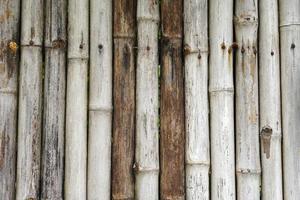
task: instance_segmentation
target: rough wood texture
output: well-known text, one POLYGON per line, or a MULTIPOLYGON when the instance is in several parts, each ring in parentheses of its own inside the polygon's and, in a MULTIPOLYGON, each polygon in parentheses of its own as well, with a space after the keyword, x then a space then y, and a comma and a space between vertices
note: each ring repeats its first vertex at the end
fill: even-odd
POLYGON ((259 130, 258 91, 258 81, 257 48, 258 15, 258 9, 257 0, 253 1, 235 0, 235 31, 238 48, 236 56, 235 77, 236 99, 235 103, 236 107, 236 164, 237 186, 237 199, 244 200, 260 200, 260 194, 261 171, 260 160, 259 130))
POLYGON ((279 8, 280 16, 281 60, 282 108, 283 136, 283 158, 284 180, 284 200, 295 200, 300 198, 300 158, 299 154, 300 146, 300 133, 299 135, 300 125, 299 121, 300 119, 300 51, 300 0, 288 0, 290 1, 279 0, 280 10, 279 8))
POLYGON ((136 101, 137 107, 136 116, 136 147, 135 152, 136 164, 135 162, 136 171, 136 199, 141 200, 159 200, 159 139, 159 120, 158 109, 159 105, 158 96, 158 70, 159 65, 158 60, 158 33, 159 11, 159 6, 157 0, 138 0, 137 4, 138 36, 137 72, 137 92, 136 101))
POLYGON ((40 178, 41 143, 42 106, 42 78, 43 74, 42 51, 41 45, 43 44, 43 0, 37 1, 29 0, 27 1, 22 1, 22 10, 26 10, 26 12, 22 12, 21 21, 21 60, 20 65, 19 96, 18 132, 18 144, 17 167, 16 198, 16 200, 33 199, 38 199, 40 190, 39 184, 40 178))
POLYGON ((70 0, 68 3, 68 55, 67 90, 66 119, 65 166, 65 177, 64 194, 65 200, 85 200, 87 197, 86 193, 87 165, 87 98, 88 88, 87 84, 88 76, 88 68, 89 42, 88 38, 89 34, 89 0, 70 0))
POLYGON ((170 199, 177 200, 181 200, 185 199, 185 192, 184 151, 185 147, 184 106, 184 69, 182 61, 182 37, 183 25, 182 23, 183 17, 182 13, 183 9, 182 0, 163 0, 161 4, 162 42, 161 43, 161 65, 162 69, 161 80, 161 117, 160 150, 161 168, 160 191, 160 196, 162 200, 166 200, 170 199))
POLYGON ((45 51, 44 100, 43 121, 42 161, 41 176, 41 200, 47 200, 51 199, 59 200, 63 200, 64 154, 65 117, 65 96, 66 74, 66 17, 67 13, 66 6, 66 1, 62 0, 54 0, 50 1, 46 1, 45 10, 46 14, 45 23, 45 41, 44 39, 45 51))
POLYGON ((260 23, 259 32, 259 79, 260 119, 260 128, 262 172, 262 200, 283 200, 282 172, 281 133, 281 113, 280 90, 280 59, 279 42, 278 19, 278 0, 272 0, 270 1, 259 1, 259 19, 260 23))
POLYGON ((209 22, 210 26, 209 30, 210 48, 209 82, 210 102, 210 124, 211 132, 210 136, 211 142, 211 192, 211 200, 235 200, 235 179, 234 126, 233 81, 232 43, 233 31, 233 0, 211 0, 209 3, 209 22))
POLYGON ((92 0, 90 7, 90 65, 89 112, 88 158, 88 199, 93 199, 110 200, 111 186, 111 149, 112 109, 112 0, 92 0))
POLYGON ((10 1, 6 0, 0 0, 0 199, 15 199, 15 194, 16 150, 17 128, 17 107, 18 75, 19 54, 18 43, 19 45, 20 4, 20 0, 14 0, 10 1))
POLYGON ((136 0, 114 0, 114 27, 113 31, 114 37, 114 78, 113 105, 114 109, 113 116, 113 129, 112 164, 112 199, 117 200, 134 200, 134 176, 133 172, 134 152, 135 115, 135 49, 134 49, 136 41, 136 0))
POLYGON ((209 200, 209 179, 210 157, 209 142, 208 91, 208 0, 188 0, 184 2, 184 44, 185 66, 185 98, 186 146, 186 194, 187 200, 209 200))

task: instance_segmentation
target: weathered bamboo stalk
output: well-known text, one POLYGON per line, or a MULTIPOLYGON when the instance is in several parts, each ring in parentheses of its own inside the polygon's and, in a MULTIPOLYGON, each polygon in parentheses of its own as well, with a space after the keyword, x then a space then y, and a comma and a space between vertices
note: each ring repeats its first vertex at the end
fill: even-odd
POLYGON ((68 56, 67 89, 66 120, 65 167, 65 200, 85 200, 87 195, 86 196, 87 146, 87 81, 88 67, 89 45, 89 9, 89 0, 70 0, 68 3, 68 56))
POLYGON ((161 63, 162 70, 161 81, 161 130, 160 140, 161 165, 160 196, 162 200, 172 199, 181 200, 185 199, 185 188, 184 153, 185 146, 184 105, 184 70, 182 60, 182 47, 183 17, 182 13, 183 9, 183 2, 180 0, 168 1, 170 0, 163 0, 161 3, 161 22, 162 26, 161 63))
POLYGON ((284 196, 284 200, 295 200, 300 198, 300 158, 299 154, 300 144, 300 133, 299 135, 300 125, 299 121, 300 119, 300 55, 299 51, 300 43, 300 0, 288 0, 290 1, 279 0, 280 22, 281 66, 282 110, 283 134, 283 150, 284 196))
POLYGON ((111 149, 112 99, 112 0, 92 0, 90 7, 90 18, 91 22, 90 27, 90 68, 89 119, 88 154, 88 199, 96 199, 109 200, 110 196, 111 184, 110 180, 111 176, 111 149))
POLYGON ((114 26, 113 30, 114 40, 114 72, 113 105, 114 109, 113 116, 113 129, 112 164, 112 200, 134 200, 134 176, 133 172, 134 158, 134 142, 135 120, 135 49, 134 49, 136 41, 136 0, 114 0, 114 26))
POLYGON ((20 65, 19 96, 18 133, 18 144, 17 167, 16 196, 16 200, 33 199, 38 199, 39 197, 40 166, 41 150, 41 134, 42 112, 42 90, 43 62, 42 54, 43 34, 43 1, 25 0, 27 1, 22 1, 22 9, 23 11, 21 17, 21 58, 20 65))
POLYGON ((236 66, 235 70, 236 78, 235 82, 236 86, 236 164, 237 186, 237 199, 244 200, 260 200, 260 194, 261 171, 260 160, 259 130, 258 91, 258 76, 257 53, 257 42, 258 20, 258 9, 257 0, 251 1, 237 0, 235 3, 235 29, 237 44, 239 48, 236 55, 236 66))
POLYGON ((136 115, 136 156, 135 154, 136 162, 136 187, 136 199, 141 200, 159 200, 159 141, 158 139, 159 135, 158 119, 159 121, 158 110, 159 103, 158 98, 158 47, 158 33, 159 11, 158 1, 154 0, 137 0, 137 7, 138 39, 137 70, 136 103, 137 108, 136 115))
POLYGON ((271 1, 259 1, 259 19, 260 23, 259 34, 259 79, 260 113, 260 127, 262 174, 262 200, 282 200, 283 198, 282 184, 281 135, 281 118, 280 85, 280 61, 279 42, 278 19, 278 0, 273 0, 271 1))
POLYGON ((20 9, 20 0, 14 0, 10 1, 0 0, 0 199, 15 199, 16 155, 17 123, 17 102, 18 80, 19 51, 18 48, 19 41, 20 9))
POLYGON ((184 2, 184 40, 185 70, 185 100, 186 143, 186 190, 187 200, 194 200, 198 199, 205 200, 209 200, 209 170, 210 166, 209 135, 208 102, 208 15, 208 4, 207 0, 188 0, 184 2))
POLYGON ((65 96, 66 74, 66 25, 67 5, 65 0, 54 0, 52 1, 46 1, 45 10, 45 38, 44 42, 45 50, 45 73, 44 96, 43 127, 42 155, 41 182, 41 198, 46 200, 51 199, 61 200, 63 199, 64 155, 65 116, 65 96))
POLYGON ((235 190, 235 175, 234 130, 234 103, 233 94, 234 90, 233 85, 233 71, 232 54, 233 26, 232 22, 233 16, 233 0, 211 0, 209 3, 209 22, 210 26, 209 30, 210 46, 209 84, 210 102, 210 109, 211 113, 210 118, 210 124, 211 132, 210 137, 211 143, 211 200, 234 200, 236 195, 235 190))

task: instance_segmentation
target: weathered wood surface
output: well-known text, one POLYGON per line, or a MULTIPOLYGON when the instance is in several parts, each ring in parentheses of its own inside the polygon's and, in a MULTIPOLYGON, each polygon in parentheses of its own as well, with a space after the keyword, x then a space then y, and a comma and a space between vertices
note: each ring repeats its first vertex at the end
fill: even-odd
POLYGON ((114 47, 114 73, 113 78, 114 82, 113 91, 113 105, 114 109, 113 116, 113 132, 112 155, 112 199, 117 200, 134 200, 134 175, 133 171, 134 163, 134 150, 135 122, 135 56, 136 34, 136 0, 114 0, 114 7, 113 11, 114 17, 113 33, 114 47))
POLYGON ((20 32, 19 28, 20 24, 20 1, 18 0, 9 1, 5 0, 0 0, 0 199, 15 199, 16 157, 17 123, 17 94, 18 90, 19 58, 19 38, 20 32))
POLYGON ((111 191, 111 155, 112 107, 112 26, 112 0, 92 0, 90 6, 90 77, 89 81, 90 85, 89 91, 89 123, 88 146, 88 199, 96 199, 109 200, 111 191))
POLYGON ((234 90, 233 83, 233 62, 232 58, 233 26, 233 0, 211 0, 209 3, 209 41, 210 47, 209 82, 210 104, 210 134, 211 156, 211 192, 211 200, 236 200, 235 183, 235 166, 234 123, 234 98, 233 94, 234 90))
POLYGON ((37 1, 29 0, 27 1, 22 1, 22 10, 26 10, 26 12, 22 12, 21 19, 21 55, 20 68, 19 91, 18 132, 17 179, 16 184, 16 200, 33 199, 38 199, 40 191, 40 171, 41 149, 42 101, 42 94, 43 58, 42 54, 43 34, 43 1, 37 1))
POLYGON ((259 86, 260 112, 260 135, 262 171, 262 199, 265 200, 283 200, 282 170, 281 133, 281 110, 280 87, 280 60, 279 39, 278 16, 278 0, 272 0, 270 1, 259 1, 259 20, 260 24, 259 31, 259 86))
POLYGON ((209 200, 209 171, 210 165, 209 126, 208 87, 208 0, 188 0, 184 2, 184 45, 185 67, 185 101, 186 143, 186 159, 186 196, 187 200, 197 200, 195 199, 205 200, 209 200))
POLYGON ((161 104, 160 102, 161 114, 160 141, 160 159, 161 163, 160 192, 160 196, 162 200, 172 199, 177 200, 181 200, 185 199, 185 173, 184 168, 185 148, 184 103, 184 69, 182 59, 182 47, 183 17, 182 13, 183 9, 183 2, 180 0, 169 1, 171 0, 163 0, 161 3, 161 26, 162 30, 161 53, 161 104))
POLYGON ((300 135, 299 133, 300 127, 300 55, 299 51, 300 45, 300 0, 288 0, 290 1, 279 0, 280 24, 281 69, 282 113, 283 137, 283 155, 284 199, 287 200, 295 200, 300 198, 300 158, 299 154, 300 144, 300 135))
POLYGON ((237 187, 237 199, 244 200, 260 200, 260 194, 261 171, 260 160, 259 128, 258 93, 258 78, 257 43, 258 19, 258 8, 257 1, 252 1, 236 0, 235 3, 235 18, 234 18, 236 38, 238 47, 239 47, 236 53, 235 78, 236 97, 235 99, 236 111, 236 165, 237 187))
POLYGON ((87 113, 88 85, 88 69, 89 47, 89 0, 70 0, 68 3, 68 60, 67 83, 66 114, 65 165, 64 199, 69 200, 85 200, 87 197, 86 189, 87 171, 87 119, 88 111, 87 113))
POLYGON ((138 42, 137 48, 138 52, 137 54, 136 97, 136 139, 135 158, 136 174, 135 185, 136 199, 141 200, 159 200, 159 117, 158 109, 159 105, 158 94, 159 96, 158 75, 159 66, 158 59, 158 33, 159 11, 158 1, 154 0, 138 0, 137 5, 138 42))
POLYGON ((43 126, 42 149, 41 185, 41 198, 46 200, 50 199, 61 200, 63 199, 64 158, 64 147, 65 125, 65 104, 66 70, 66 25, 67 5, 64 0, 54 0, 52 1, 46 1, 45 10, 45 40, 44 38, 45 54, 44 95, 43 126))

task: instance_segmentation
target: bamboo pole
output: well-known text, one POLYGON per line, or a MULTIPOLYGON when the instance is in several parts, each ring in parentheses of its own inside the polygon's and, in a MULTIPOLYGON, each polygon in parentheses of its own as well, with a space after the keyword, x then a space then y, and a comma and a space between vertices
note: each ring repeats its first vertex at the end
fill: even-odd
POLYGON ((299 154, 300 144, 300 133, 299 135, 300 125, 299 121, 300 119, 300 55, 299 51, 300 43, 300 0, 291 0, 287 1, 279 0, 280 22, 280 28, 281 60, 281 67, 282 109, 283 135, 283 150, 284 196, 284 200, 295 200, 300 198, 300 158, 299 154))
POLYGON ((114 6, 114 26, 113 30, 114 40, 114 70, 113 105, 114 109, 113 116, 113 129, 112 164, 112 199, 117 200, 134 199, 134 176, 133 172, 134 158, 134 142, 135 120, 135 57, 134 48, 136 41, 136 0, 114 0, 113 4, 114 6))
POLYGON ((40 187, 39 186, 40 176, 41 140, 42 106, 42 78, 43 74, 42 55, 43 33, 43 1, 25 0, 27 1, 22 1, 21 30, 21 59, 20 63, 19 98, 18 127, 18 144, 17 167, 16 196, 16 200, 33 199, 38 199, 40 187))
POLYGON ((65 200, 84 200, 86 199, 87 147, 87 81, 88 67, 89 45, 88 37, 89 31, 89 0, 70 0, 68 3, 68 56, 67 89, 66 112, 66 128, 65 177, 65 192, 65 200))
POLYGON ((234 90, 233 85, 232 41, 233 33, 232 27, 233 11, 233 0, 211 0, 209 3, 209 22, 210 26, 209 30, 210 46, 209 84, 210 102, 210 122, 211 132, 210 136, 211 144, 211 192, 211 200, 234 200, 236 195, 235 190, 235 180, 234 135, 234 115, 233 94, 234 90))
POLYGON ((61 0, 54 0, 52 1, 46 1, 45 10, 45 38, 44 42, 45 50, 45 73, 44 96, 43 127, 42 154, 41 183, 41 199, 63 199, 63 184, 64 154, 65 115, 65 101, 66 69, 66 53, 65 49, 66 37, 66 18, 67 12, 66 7, 67 5, 65 1, 61 0))
POLYGON ((235 69, 236 79, 235 83, 236 85, 236 159, 237 191, 237 199, 246 200, 260 200, 260 186, 261 176, 259 134, 258 91, 258 78, 257 55, 258 12, 257 1, 249 1, 237 0, 235 3, 235 28, 237 44, 239 48, 236 55, 236 71, 235 69))
POLYGON ((8 1, 0 0, 0 199, 15 199, 16 155, 17 123, 17 102, 18 80, 18 75, 19 53, 18 46, 19 42, 20 6, 20 1, 18 0, 8 1))
POLYGON ((160 195, 161 199, 165 200, 170 199, 182 200, 185 199, 185 188, 184 153, 185 146, 184 113, 184 70, 182 60, 182 47, 183 17, 182 13, 183 9, 182 0, 176 0, 172 1, 166 0, 161 1, 161 22, 162 32, 161 55, 162 66, 161 83, 161 123, 160 148, 161 160, 160 195))
POLYGON ((90 68, 89 119, 88 156, 88 199, 98 199, 109 200, 111 187, 110 188, 111 162, 111 141, 112 93, 112 0, 92 0, 90 7, 90 68))
POLYGON ((209 133, 208 104, 208 15, 208 4, 207 0, 188 0, 184 2, 184 34, 185 74, 185 95, 186 135, 186 190, 187 200, 192 200, 196 199, 209 200, 209 170, 210 166, 209 133))
POLYGON ((136 194, 136 199, 143 200, 159 200, 159 142, 158 137, 159 131, 158 122, 159 118, 158 113, 158 108, 159 104, 158 97, 158 65, 158 33, 159 11, 158 1, 138 0, 137 5, 138 40, 137 70, 136 109, 136 147, 135 152, 136 164, 136 184, 135 188, 136 194))
POLYGON ((259 34, 259 79, 260 113, 260 127, 262 174, 262 199, 265 200, 283 200, 282 181, 281 134, 281 124, 280 79, 280 65, 278 19, 278 0, 273 0, 271 1, 259 1, 259 19, 260 23, 259 34))

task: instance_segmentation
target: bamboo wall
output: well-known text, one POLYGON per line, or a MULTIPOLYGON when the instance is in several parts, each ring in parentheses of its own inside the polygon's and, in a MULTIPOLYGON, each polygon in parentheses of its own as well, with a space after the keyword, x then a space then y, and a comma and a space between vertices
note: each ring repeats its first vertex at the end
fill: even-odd
POLYGON ((134 0, 0 0, 0 200, 150 200, 300 200, 300 0, 134 0))

